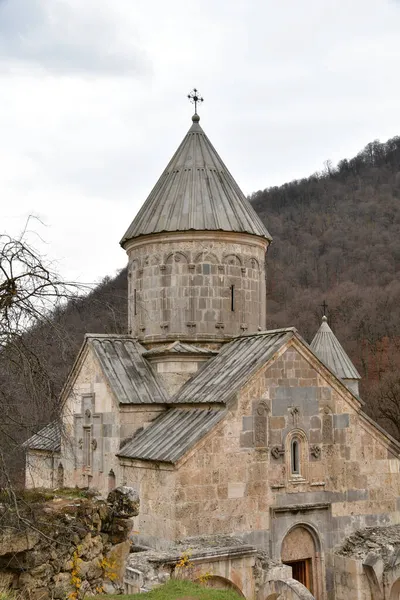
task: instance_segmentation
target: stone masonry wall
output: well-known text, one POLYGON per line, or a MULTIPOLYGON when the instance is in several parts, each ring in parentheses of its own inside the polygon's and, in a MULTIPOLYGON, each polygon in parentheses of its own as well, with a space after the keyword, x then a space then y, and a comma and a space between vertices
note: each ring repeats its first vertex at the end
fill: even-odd
MULTIPOLYGON (((178 470, 176 495, 178 530, 181 536, 207 533, 248 532, 255 542, 265 545, 270 538, 270 508, 302 503, 329 503, 332 508, 331 530, 322 532, 328 547, 333 546, 344 535, 363 525, 398 522, 397 499, 400 489, 399 462, 384 437, 359 415, 358 404, 345 391, 330 385, 328 372, 323 376, 294 348, 288 348, 281 356, 260 371, 241 391, 236 405, 231 407, 231 413, 209 438, 188 457, 178 470), (301 448, 301 474, 292 477, 290 470, 290 439, 297 433, 301 448)), ((276 532, 279 550, 283 532, 276 532)))
POLYGON ((395 524, 399 521, 398 500, 400 489, 399 461, 389 440, 360 414, 360 404, 305 350, 290 345, 244 386, 226 419, 189 455, 185 457, 177 472, 176 497, 177 537, 213 533, 233 533, 269 552, 279 561, 284 536, 294 527, 304 525, 314 538, 318 557, 322 589, 326 590, 327 598, 334 598, 334 575, 332 558, 329 550, 357 528, 369 525, 395 524), (291 441, 296 437, 300 447, 300 473, 291 474, 291 441))
POLYGON ((254 332, 265 328, 265 256, 267 241, 255 236, 223 233, 206 234, 192 232, 187 233, 152 236, 132 242, 128 247, 129 264, 128 275, 129 332, 146 342, 185 338, 196 340, 222 339, 246 332, 254 332))
POLYGON ((112 470, 114 474, 116 483, 120 482, 119 464, 115 454, 119 451, 120 437, 120 417, 114 397, 95 356, 89 346, 81 361, 81 367, 73 388, 64 406, 63 424, 65 428, 62 437, 60 462, 64 469, 66 486, 93 487, 105 493, 109 492, 109 475, 112 470), (89 449, 85 450, 85 433, 89 432, 89 449), (89 464, 87 455, 89 451, 90 455, 89 464))
POLYGON ((172 540, 177 539, 177 532, 174 496, 175 492, 176 472, 172 466, 160 464, 149 464, 139 461, 121 460, 122 466, 122 480, 124 484, 137 490, 141 499, 141 508, 140 513, 135 522, 135 531, 136 529, 135 542, 139 545, 145 545, 159 549, 163 549, 169 546, 172 540))

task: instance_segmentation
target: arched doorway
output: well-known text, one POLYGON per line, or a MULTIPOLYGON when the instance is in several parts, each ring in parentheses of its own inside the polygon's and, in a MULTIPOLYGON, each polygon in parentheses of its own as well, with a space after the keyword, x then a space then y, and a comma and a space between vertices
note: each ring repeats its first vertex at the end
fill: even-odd
POLYGON ((298 525, 291 529, 287 534, 282 542, 281 555, 281 562, 292 567, 292 577, 301 583, 314 595, 317 600, 321 600, 322 596, 322 571, 321 566, 320 543, 317 535, 315 531, 305 525, 298 525))

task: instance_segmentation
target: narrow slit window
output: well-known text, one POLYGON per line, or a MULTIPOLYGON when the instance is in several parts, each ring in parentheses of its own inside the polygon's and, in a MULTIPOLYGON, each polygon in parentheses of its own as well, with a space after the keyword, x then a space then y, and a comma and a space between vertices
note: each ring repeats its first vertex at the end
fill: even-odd
POLYGON ((137 291, 135 287, 134 292, 134 314, 136 317, 137 313, 137 291))
POLYGON ((292 441, 291 446, 291 468, 292 474, 300 474, 300 464, 299 449, 300 451, 299 445, 299 441, 295 439, 295 440, 292 441))
POLYGON ((235 311, 235 286, 233 285, 230 286, 231 296, 231 310, 232 312, 235 311))
POLYGON ((91 428, 84 428, 83 445, 83 458, 84 466, 88 468, 92 467, 91 466, 92 460, 92 455, 91 453, 92 449, 91 445, 92 439, 91 432, 91 428))

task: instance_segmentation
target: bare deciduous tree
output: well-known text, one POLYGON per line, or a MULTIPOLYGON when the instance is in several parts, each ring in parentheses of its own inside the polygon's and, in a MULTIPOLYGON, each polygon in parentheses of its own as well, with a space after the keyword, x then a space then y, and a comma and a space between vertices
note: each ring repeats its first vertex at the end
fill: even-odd
POLYGON ((35 249, 27 241, 26 227, 22 234, 15 238, 5 234, 0 234, 0 412, 2 416, 0 423, 0 445, 9 473, 5 477, 4 469, 0 469, 0 485, 17 480, 18 466, 21 466, 21 442, 51 419, 57 416, 57 395, 54 390, 53 375, 47 370, 36 338, 40 336, 40 330, 44 323, 51 327, 52 335, 61 339, 64 335, 54 318, 55 311, 60 310, 70 300, 76 297, 80 290, 77 285, 64 282, 50 263, 35 249))

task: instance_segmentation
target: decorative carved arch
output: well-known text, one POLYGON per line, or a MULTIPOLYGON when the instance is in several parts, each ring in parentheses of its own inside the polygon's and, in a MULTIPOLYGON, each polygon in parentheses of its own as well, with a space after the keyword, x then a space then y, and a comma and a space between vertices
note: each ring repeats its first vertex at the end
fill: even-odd
POLYGON ((129 268, 129 273, 133 275, 134 276, 136 276, 138 271, 140 267, 140 264, 138 259, 132 259, 134 260, 130 261, 129 268))
POLYGON ((289 481, 299 481, 308 479, 309 445, 308 439, 305 431, 299 428, 293 428, 287 435, 285 441, 286 473, 289 481), (298 452, 299 470, 295 471, 293 468, 293 453, 295 450, 295 442, 298 452))
POLYGON ((254 257, 249 257, 245 262, 245 266, 250 269, 254 269, 255 270, 260 271, 260 265, 258 259, 254 257))
POLYGON ((221 261, 225 264, 235 266, 242 266, 242 260, 238 255, 231 253, 223 256, 223 261, 221 261))
POLYGON ((323 566, 323 554, 321 540, 318 530, 313 524, 306 521, 302 521, 294 524, 288 528, 282 539, 281 546, 281 559, 283 563, 290 564, 299 561, 309 560, 311 563, 312 575, 311 577, 313 592, 317 598, 322 597, 324 571, 323 566), (309 538, 312 547, 307 548, 307 537, 303 538, 305 533, 309 538), (291 536, 295 536, 288 545, 289 549, 284 545, 291 536), (296 531, 301 536, 296 538, 296 531), (286 550, 286 557, 283 551, 286 550))
POLYGON ((194 263, 198 264, 199 263, 210 262, 208 263, 215 264, 219 264, 219 260, 217 256, 213 253, 208 251, 202 251, 195 256, 194 263))
POLYGON ((167 264, 180 263, 182 262, 187 264, 190 262, 186 253, 179 251, 175 251, 177 252, 172 252, 166 256, 164 264, 167 265, 167 264))

